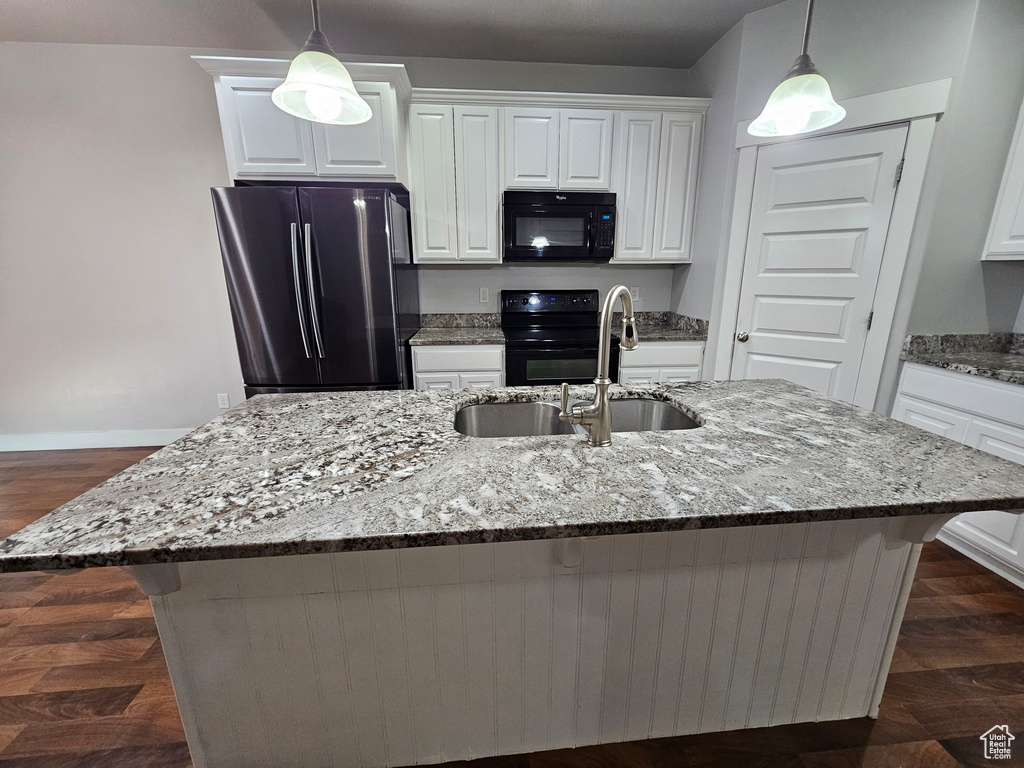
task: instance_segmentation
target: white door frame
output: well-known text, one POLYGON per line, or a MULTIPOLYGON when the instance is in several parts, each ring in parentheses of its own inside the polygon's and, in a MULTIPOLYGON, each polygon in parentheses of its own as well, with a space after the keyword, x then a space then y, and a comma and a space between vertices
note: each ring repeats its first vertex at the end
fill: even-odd
POLYGON ((745 131, 752 120, 737 124, 736 146, 739 156, 733 208, 718 311, 711 314, 719 319, 717 338, 710 342, 708 353, 712 357, 714 378, 731 379, 732 361, 758 149, 762 146, 901 122, 910 123, 901 182, 895 200, 875 295, 872 331, 868 335, 861 364, 854 404, 871 410, 875 405, 905 269, 936 122, 947 106, 951 80, 947 79, 844 100, 847 116, 838 130, 824 130, 794 137, 768 138, 751 136, 745 131))

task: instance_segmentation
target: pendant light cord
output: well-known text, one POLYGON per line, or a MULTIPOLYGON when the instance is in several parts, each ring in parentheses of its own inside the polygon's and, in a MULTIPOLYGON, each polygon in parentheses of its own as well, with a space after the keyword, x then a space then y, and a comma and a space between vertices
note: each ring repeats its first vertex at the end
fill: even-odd
MULTIPOLYGON (((806 16, 802 47, 802 54, 806 55, 808 51, 809 37, 814 0, 808 0, 808 4, 806 16)), ((315 6, 316 0, 313 0, 315 6)))
MULTIPOLYGON (((318 0, 311 0, 312 7, 313 27, 314 31, 320 31, 320 16, 318 4, 318 0)), ((805 49, 806 47, 806 37, 805 39, 805 49)))

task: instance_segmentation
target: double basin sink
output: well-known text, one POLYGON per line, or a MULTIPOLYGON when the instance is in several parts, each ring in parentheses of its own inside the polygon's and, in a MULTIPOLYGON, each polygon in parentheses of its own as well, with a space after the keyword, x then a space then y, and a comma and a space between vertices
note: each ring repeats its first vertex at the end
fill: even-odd
MULTIPOLYGON (((559 419, 560 405, 546 402, 522 403, 485 403, 467 406, 457 412, 454 425, 456 431, 471 437, 507 437, 581 434, 583 430, 559 419)), ((610 401, 612 432, 630 432, 692 429, 700 425, 679 409, 663 401, 635 398, 610 401)))

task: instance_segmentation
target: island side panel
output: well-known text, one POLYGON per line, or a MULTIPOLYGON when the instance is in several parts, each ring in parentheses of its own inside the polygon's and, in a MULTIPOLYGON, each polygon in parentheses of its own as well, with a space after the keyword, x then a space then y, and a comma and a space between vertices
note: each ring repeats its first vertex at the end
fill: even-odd
POLYGON ((187 563, 181 565, 181 591, 152 599, 196 768, 282 767, 299 763, 314 768, 401 766, 709 731, 866 716, 889 663, 885 645, 902 618, 900 591, 912 563, 899 518, 657 533, 551 540, 187 563))

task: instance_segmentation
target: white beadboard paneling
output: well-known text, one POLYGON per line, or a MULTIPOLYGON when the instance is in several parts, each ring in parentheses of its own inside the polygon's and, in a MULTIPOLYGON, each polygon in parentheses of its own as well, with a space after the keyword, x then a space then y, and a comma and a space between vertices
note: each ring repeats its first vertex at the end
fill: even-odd
POLYGON ((897 597, 909 561, 910 544, 899 539, 901 520, 868 520, 584 538, 582 562, 563 566, 564 542, 550 540, 182 564, 182 591, 154 599, 154 608, 197 768, 281 768, 295 764, 318 768, 401 766, 706 731, 865 716, 882 669, 888 631, 900 618, 897 597))

